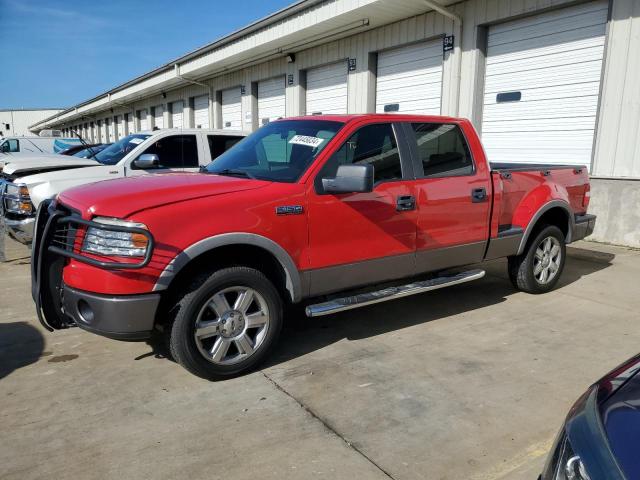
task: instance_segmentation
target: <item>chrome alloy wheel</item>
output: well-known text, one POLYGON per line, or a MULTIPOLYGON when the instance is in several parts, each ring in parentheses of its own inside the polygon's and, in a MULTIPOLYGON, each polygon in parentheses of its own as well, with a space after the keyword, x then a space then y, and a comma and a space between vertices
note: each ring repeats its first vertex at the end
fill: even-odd
POLYGON ((266 300, 261 294, 250 288, 239 286, 233 286, 219 291, 212 295, 199 312, 196 322, 194 335, 197 347, 202 355, 210 362, 221 365, 230 365, 245 360, 256 352, 264 342, 269 326, 269 311, 266 300))
POLYGON ((547 284, 553 280, 558 273, 562 262, 562 250, 558 239, 550 235, 540 242, 534 254, 534 266, 533 273, 537 282, 542 285, 547 284))

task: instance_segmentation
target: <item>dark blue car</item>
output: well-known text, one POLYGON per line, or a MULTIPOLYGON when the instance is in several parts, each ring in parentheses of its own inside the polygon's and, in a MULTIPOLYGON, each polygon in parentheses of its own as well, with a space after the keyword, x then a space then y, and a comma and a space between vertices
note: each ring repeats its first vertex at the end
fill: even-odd
POLYGON ((588 389, 573 406, 568 414, 564 425, 557 438, 540 479, 545 480, 629 480, 640 479, 640 374, 640 355, 637 355, 608 374, 588 389))

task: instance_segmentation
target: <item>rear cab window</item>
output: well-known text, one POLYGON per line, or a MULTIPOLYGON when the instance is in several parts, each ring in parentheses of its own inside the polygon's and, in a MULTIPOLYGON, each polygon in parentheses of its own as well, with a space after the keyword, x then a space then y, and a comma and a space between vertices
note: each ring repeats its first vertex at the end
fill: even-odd
POLYGON ((411 126, 415 135, 418 160, 421 165, 424 178, 432 178, 452 176, 466 176, 473 175, 475 170, 473 161, 468 144, 459 126, 455 124, 427 123, 412 123, 411 126))
POLYGON ((240 136, 220 135, 207 135, 208 144, 210 150, 211 160, 213 160, 229 149, 245 137, 240 136))
POLYGON ((197 141, 196 135, 173 135, 160 138, 156 141, 143 152, 140 154, 154 154, 158 156, 159 160, 159 168, 175 169, 182 168, 197 168, 199 164, 197 141))

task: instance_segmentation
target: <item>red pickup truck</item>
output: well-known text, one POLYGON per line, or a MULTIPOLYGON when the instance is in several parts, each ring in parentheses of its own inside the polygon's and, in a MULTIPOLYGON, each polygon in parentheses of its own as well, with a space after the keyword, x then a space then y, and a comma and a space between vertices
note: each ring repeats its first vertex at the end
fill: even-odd
POLYGON ((32 291, 40 320, 49 330, 74 326, 115 339, 144 339, 156 329, 167 334, 173 357, 190 372, 206 378, 220 378, 249 370, 264 359, 280 333, 285 307, 304 301, 308 317, 324 315, 482 278, 484 271, 458 267, 507 256, 510 277, 516 289, 539 294, 554 288, 563 270, 566 244, 591 234, 596 217, 587 214, 590 187, 586 167, 547 165, 489 164, 472 123, 463 119, 434 116, 368 114, 293 118, 273 122, 258 130, 197 173, 171 173, 105 181, 64 191, 56 200, 38 208, 32 262, 32 291))

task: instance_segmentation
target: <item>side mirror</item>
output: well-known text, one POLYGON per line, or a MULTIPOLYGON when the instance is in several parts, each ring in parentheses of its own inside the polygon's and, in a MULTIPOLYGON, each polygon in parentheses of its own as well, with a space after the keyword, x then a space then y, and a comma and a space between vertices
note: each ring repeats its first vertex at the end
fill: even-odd
POLYGON ((158 155, 154 154, 141 154, 133 163, 134 166, 140 169, 146 169, 157 168, 160 164, 158 155))
POLYGON ((339 166, 335 177, 331 178, 323 178, 322 181, 323 188, 325 193, 364 193, 373 191, 374 181, 374 169, 373 165, 368 164, 364 165, 345 165, 339 166))

